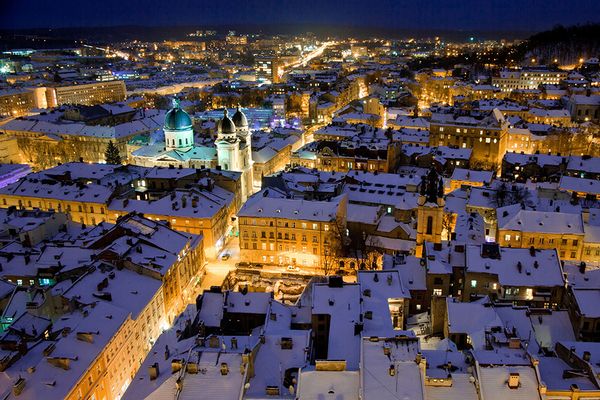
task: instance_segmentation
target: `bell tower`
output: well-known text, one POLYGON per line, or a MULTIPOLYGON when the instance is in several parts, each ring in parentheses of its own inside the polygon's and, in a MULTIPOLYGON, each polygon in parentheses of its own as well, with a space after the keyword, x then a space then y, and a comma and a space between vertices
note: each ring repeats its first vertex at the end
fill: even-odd
POLYGON ((424 242, 442 243, 442 238, 444 207, 445 203, 443 197, 444 192, 443 181, 438 175, 432 167, 427 176, 424 176, 420 185, 420 195, 418 199, 417 216, 416 257, 422 256, 424 242))
POLYGON ((225 109, 223 119, 219 122, 217 139, 215 143, 217 148, 218 165, 225 170, 240 171, 239 166, 240 162, 239 151, 239 140, 237 136, 235 124, 233 122, 229 117, 227 109, 225 109))

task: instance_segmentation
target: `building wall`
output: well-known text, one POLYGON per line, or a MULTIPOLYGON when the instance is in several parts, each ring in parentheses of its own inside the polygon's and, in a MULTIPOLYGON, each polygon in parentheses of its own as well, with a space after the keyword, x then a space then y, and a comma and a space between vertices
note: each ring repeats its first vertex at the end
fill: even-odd
POLYGON ((500 166, 503 157, 507 149, 508 136, 506 129, 454 125, 436 122, 432 121, 430 125, 430 146, 445 146, 474 149, 473 150, 471 163, 479 164, 483 167, 500 166))
POLYGON ((113 142, 119 151, 122 160, 127 160, 127 142, 133 137, 144 132, 133 132, 129 135, 123 136, 118 138, 94 136, 83 136, 57 132, 55 134, 59 139, 50 138, 41 132, 3 130, 6 137, 16 142, 17 150, 13 157, 20 155, 22 162, 26 162, 35 169, 44 169, 55 166, 59 163, 75 162, 81 159, 85 162, 105 162, 105 152, 109 141, 113 142))
POLYGON ((118 80, 113 81, 97 82, 67 86, 60 86, 48 89, 54 94, 49 97, 57 99, 53 105, 51 100, 48 103, 50 107, 65 104, 71 104, 92 105, 122 101, 126 99, 126 89, 124 81, 118 80))
POLYGON ((336 222, 321 222, 305 220, 242 217, 238 220, 240 224, 240 250, 242 262, 279 265, 296 265, 300 267, 319 269, 325 262, 325 251, 336 239, 336 222))
POLYGON ((556 249, 561 259, 568 260, 580 260, 582 257, 584 235, 563 234, 555 233, 527 232, 498 229, 497 236, 497 241, 501 247, 529 248, 533 246, 537 249, 556 249))
POLYGON ((291 144, 282 149, 270 159, 264 162, 253 162, 253 186, 259 188, 261 187, 263 176, 267 176, 283 170, 288 165, 291 163, 291 144))
POLYGON ((0 94, 0 117, 16 117, 26 115, 31 110, 36 107, 33 91, 27 90, 22 90, 24 91, 13 92, 5 94, 0 94))
POLYGON ((429 206, 423 204, 425 200, 423 196, 419 200, 420 205, 418 206, 417 215, 416 256, 420 258, 424 242, 441 243, 442 239, 441 237, 443 229, 443 214, 444 208, 442 198, 438 202, 438 206, 429 206))
POLYGON ((39 197, 31 197, 9 194, 0 194, 0 206, 5 207, 15 206, 19 209, 25 209, 30 210, 37 208, 43 211, 47 211, 52 210, 67 213, 73 221, 88 225, 95 225, 101 222, 109 222, 109 217, 106 204, 100 203, 91 203, 79 201, 65 200, 61 200, 41 196, 39 197))

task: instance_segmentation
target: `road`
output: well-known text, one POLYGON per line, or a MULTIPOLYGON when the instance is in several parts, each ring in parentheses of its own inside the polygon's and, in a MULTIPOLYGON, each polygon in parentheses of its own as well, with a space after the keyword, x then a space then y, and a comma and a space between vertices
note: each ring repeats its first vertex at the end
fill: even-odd
POLYGON ((197 286, 196 295, 200 294, 204 291, 210 289, 211 286, 221 286, 228 273, 235 268, 236 263, 238 263, 240 259, 239 244, 239 238, 235 237, 229 239, 217 259, 213 259, 209 260, 205 268, 205 275, 200 285, 197 286), (223 260, 222 257, 225 253, 231 255, 227 260, 223 260))
POLYGON ((299 60, 293 63, 283 66, 281 70, 281 77, 293 69, 302 66, 304 66, 313 59, 322 55, 326 48, 336 43, 331 41, 322 43, 319 47, 309 53, 305 55, 299 60))

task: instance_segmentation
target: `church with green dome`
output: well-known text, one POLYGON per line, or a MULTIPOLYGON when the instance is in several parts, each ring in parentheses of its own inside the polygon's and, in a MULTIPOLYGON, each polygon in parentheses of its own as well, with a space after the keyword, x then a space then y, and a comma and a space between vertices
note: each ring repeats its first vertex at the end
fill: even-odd
POLYGON ((192 117, 182 108, 178 100, 174 98, 172 107, 165 115, 163 127, 164 141, 158 141, 154 144, 142 145, 130 154, 134 164, 150 167, 157 166, 167 167, 200 168, 215 168, 219 167, 223 170, 238 172, 242 173, 242 199, 245 200, 252 192, 253 183, 252 166, 251 134, 245 114, 239 107, 230 119, 226 109, 222 118, 217 123, 217 133, 216 138, 195 140, 192 117))
POLYGON ((163 129, 165 138, 165 145, 166 149, 183 151, 184 152, 190 150, 194 145, 194 139, 192 119, 186 111, 181 108, 178 100, 173 100, 173 108, 166 113, 164 125, 163 129))

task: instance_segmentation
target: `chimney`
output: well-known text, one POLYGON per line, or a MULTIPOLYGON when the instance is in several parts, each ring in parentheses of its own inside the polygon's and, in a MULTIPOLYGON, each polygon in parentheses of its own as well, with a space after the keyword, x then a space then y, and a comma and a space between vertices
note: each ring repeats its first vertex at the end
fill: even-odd
POLYGON ((510 372, 508 380, 508 387, 511 389, 517 389, 520 385, 520 376, 518 372, 510 372))
POLYGON ((291 349, 293 348, 293 339, 290 337, 282 337, 280 340, 280 345, 282 350, 291 349))
POLYGON ((70 364, 71 360, 75 360, 75 362, 78 358, 76 355, 76 357, 72 359, 67 357, 47 357, 47 361, 52 365, 60 368, 64 370, 69 370, 70 368, 70 364))
POLYGON ((13 385, 12 391, 15 396, 19 396, 21 394, 25 387, 25 383, 26 383, 25 379, 20 376, 19 377, 18 379, 13 385))
POLYGON ((76 336, 78 340, 83 341, 88 343, 92 343, 94 342, 94 338, 93 335, 95 334, 99 334, 99 332, 77 332, 76 336))
POLYGON ((156 362, 150 366, 148 371, 151 382, 153 380, 156 380, 159 375, 159 366, 157 362, 156 362))
POLYGON ((220 371, 222 376, 228 375, 229 369, 228 364, 224 362, 222 363, 221 364, 220 371))
POLYGON ((590 362, 591 357, 591 353, 588 351, 584 351, 583 356, 583 360, 587 362, 590 362))
POLYGON ((171 363, 172 371, 172 373, 175 373, 181 370, 183 363, 181 359, 173 359, 171 363))

